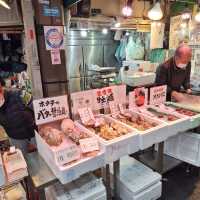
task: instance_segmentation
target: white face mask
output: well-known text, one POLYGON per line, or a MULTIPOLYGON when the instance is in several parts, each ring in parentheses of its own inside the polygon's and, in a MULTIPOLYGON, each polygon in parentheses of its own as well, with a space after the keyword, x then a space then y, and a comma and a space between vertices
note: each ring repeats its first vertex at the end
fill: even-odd
POLYGON ((188 64, 183 64, 181 63, 176 66, 181 69, 185 69, 187 65, 188 64))
POLYGON ((5 101, 5 99, 6 98, 2 97, 0 99, 0 108, 4 105, 5 101))

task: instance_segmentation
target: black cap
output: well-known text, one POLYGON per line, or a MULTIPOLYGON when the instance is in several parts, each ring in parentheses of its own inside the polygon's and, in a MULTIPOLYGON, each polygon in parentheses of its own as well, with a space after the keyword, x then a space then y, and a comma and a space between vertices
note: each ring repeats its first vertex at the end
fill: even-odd
POLYGON ((3 78, 1 76, 0 79, 0 85, 4 87, 5 86, 5 82, 3 78))

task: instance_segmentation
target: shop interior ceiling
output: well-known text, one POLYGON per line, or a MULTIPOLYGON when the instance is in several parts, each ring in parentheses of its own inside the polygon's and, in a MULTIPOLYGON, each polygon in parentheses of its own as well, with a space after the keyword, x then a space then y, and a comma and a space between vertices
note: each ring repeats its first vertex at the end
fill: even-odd
POLYGON ((15 31, 19 31, 23 30, 22 14, 21 13, 20 1, 18 0, 6 0, 7 4, 9 5, 11 9, 7 9, 1 6, 0 7, 0 30, 1 32, 5 31, 3 32, 9 31, 7 32, 15 31))

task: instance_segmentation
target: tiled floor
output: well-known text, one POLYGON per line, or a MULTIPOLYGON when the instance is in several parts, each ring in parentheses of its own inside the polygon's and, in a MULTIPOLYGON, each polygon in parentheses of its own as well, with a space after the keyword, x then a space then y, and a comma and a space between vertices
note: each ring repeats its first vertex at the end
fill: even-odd
POLYGON ((191 167, 191 168, 188 173, 187 171, 186 173, 186 164, 182 164, 169 172, 163 176, 163 194, 161 199, 159 200, 200 200, 200 176, 198 176, 198 171, 199 169, 195 167, 191 167))

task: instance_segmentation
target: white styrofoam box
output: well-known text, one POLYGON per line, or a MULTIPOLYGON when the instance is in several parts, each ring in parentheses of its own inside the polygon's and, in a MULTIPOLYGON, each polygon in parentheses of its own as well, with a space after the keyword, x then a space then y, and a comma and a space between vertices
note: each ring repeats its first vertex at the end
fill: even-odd
MULTIPOLYGON (((105 154, 105 163, 107 164, 115 161, 120 159, 123 156, 131 154, 136 152, 139 151, 139 136, 137 132, 132 128, 108 116, 102 115, 98 115, 104 118, 107 122, 114 122, 121 125, 123 127, 127 128, 129 131, 129 133, 120 137, 118 137, 114 139, 108 141, 100 137, 94 133, 93 134, 98 138, 101 145, 104 150, 105 154)), ((87 129, 80 124, 80 126, 81 126, 87 130, 87 129)))
MULTIPOLYGON (((168 126, 169 131, 168 132, 168 138, 175 135, 180 132, 186 131, 186 130, 190 129, 191 125, 191 121, 189 117, 187 116, 185 116, 176 112, 171 113, 170 111, 166 111, 166 110, 164 111, 155 106, 149 106, 147 107, 152 108, 158 111, 163 112, 170 115, 171 114, 172 114, 180 119, 173 121, 170 122, 166 121, 165 121, 159 118, 159 120, 165 122, 168 126)), ((157 117, 154 118, 158 119, 157 117)))
MULTIPOLYGON (((128 200, 150 200, 159 198, 161 195, 162 188, 160 180, 161 180, 161 175, 155 172, 149 168, 133 158, 126 156, 121 159, 120 168, 120 181, 119 179, 120 195, 121 199, 128 200)), ((111 166, 111 175, 113 172, 113 170, 111 166)), ((111 176, 111 179, 113 183, 113 176, 111 176)))
POLYGON ((87 174, 72 182, 64 186, 59 183, 57 183, 51 186, 46 189, 46 196, 50 196, 50 200, 106 200, 106 191, 105 187, 102 182, 102 180, 97 178, 93 175, 91 174, 87 174))
POLYGON ((141 131, 132 127, 128 125, 126 125, 136 130, 139 134, 139 139, 140 149, 143 150, 147 148, 152 146, 152 145, 163 141, 167 139, 168 137, 168 129, 167 124, 157 119, 155 119, 143 114, 130 110, 130 113, 134 116, 138 116, 138 115, 142 117, 147 121, 152 122, 158 124, 157 126, 144 131, 141 131))
POLYGON ((6 181, 4 167, 3 168, 3 163, 1 153, 0 156, 0 187, 4 185, 5 185, 6 181))
POLYGON ((200 134, 195 133, 191 132, 184 132, 186 133, 181 133, 176 136, 172 138, 170 138, 165 142, 165 146, 164 153, 175 158, 183 161, 196 166, 199 167, 200 167, 200 134))
MULTIPOLYGON (((186 109, 199 113, 199 114, 198 114, 194 116, 189 117, 190 119, 190 127, 187 129, 192 129, 197 127, 200 126, 200 115, 200 110, 198 109, 195 110, 195 107, 187 106, 188 105, 183 105, 178 103, 170 102, 166 102, 166 105, 172 106, 176 108, 181 108, 186 109)), ((176 112, 175 110, 174 112, 176 112)))
POLYGON ((36 132, 35 133, 36 140, 38 151, 39 153, 46 162, 54 174, 60 181, 63 185, 64 184, 68 183, 78 178, 83 174, 87 173, 87 172, 95 170, 105 165, 104 160, 104 154, 102 149, 95 157, 91 157, 83 158, 67 165, 60 166, 56 164, 55 160, 52 156, 51 148, 46 143, 40 135, 36 132))

